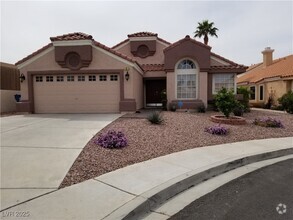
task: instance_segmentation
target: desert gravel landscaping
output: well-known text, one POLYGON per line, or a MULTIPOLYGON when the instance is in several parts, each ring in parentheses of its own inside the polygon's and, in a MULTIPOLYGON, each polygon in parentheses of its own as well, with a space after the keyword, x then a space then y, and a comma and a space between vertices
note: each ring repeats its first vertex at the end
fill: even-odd
POLYGON ((162 112, 164 123, 161 125, 152 125, 147 119, 133 118, 120 118, 115 121, 106 127, 92 138, 85 147, 76 160, 67 174, 60 186, 61 188, 75 184, 98 176, 111 171, 136 163, 183 150, 213 145, 242 141, 257 139, 285 137, 293 136, 293 115, 281 113, 262 111, 252 111, 244 115, 247 121, 246 125, 223 125, 229 129, 229 134, 224 136, 213 135, 203 131, 205 128, 216 124, 210 121, 210 115, 220 114, 216 112, 198 113, 172 112, 162 112), (108 149, 97 146, 94 142, 100 134, 112 129, 119 130, 125 133, 129 143, 125 148, 119 149, 108 149), (284 128, 270 128, 257 126, 251 123, 258 117, 272 117, 282 121, 284 128))

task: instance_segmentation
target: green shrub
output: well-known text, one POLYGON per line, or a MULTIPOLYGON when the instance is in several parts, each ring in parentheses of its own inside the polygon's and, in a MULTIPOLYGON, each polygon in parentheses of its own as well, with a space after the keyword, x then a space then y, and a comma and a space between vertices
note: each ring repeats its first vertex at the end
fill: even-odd
POLYGON ((242 87, 237 88, 237 94, 239 94, 243 95, 243 99, 242 100, 238 100, 243 106, 244 113, 245 112, 250 112, 249 99, 250 91, 248 87, 244 87, 240 86, 242 87))
POLYGON ((175 112, 177 108, 176 105, 177 104, 171 103, 170 102, 169 109, 170 111, 175 112))
POLYGON ((245 109, 243 105, 239 102, 238 103, 234 109, 233 110, 233 114, 236 116, 243 116, 244 110, 245 112, 244 108, 245 109))
POLYGON ((206 111, 206 109, 204 105, 202 105, 198 107, 197 110, 198 113, 205 113, 206 111))
POLYGON ((289 91, 280 98, 278 100, 281 105, 285 111, 291 114, 293 114, 293 91, 289 91))
POLYGON ((216 105, 220 112, 221 112, 228 118, 231 113, 234 109, 238 102, 236 101, 235 96, 233 92, 234 91, 229 91, 225 88, 222 88, 217 94, 215 97, 216 105))
POLYGON ((153 112, 149 115, 147 119, 153 124, 160 124, 164 121, 162 117, 160 112, 156 111, 154 112, 153 112))

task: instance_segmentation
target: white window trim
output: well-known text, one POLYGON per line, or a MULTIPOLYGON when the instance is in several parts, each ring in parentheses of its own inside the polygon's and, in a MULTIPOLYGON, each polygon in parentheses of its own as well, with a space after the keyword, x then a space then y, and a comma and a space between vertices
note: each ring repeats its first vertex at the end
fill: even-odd
POLYGON ((258 86, 258 100, 260 101, 264 101, 264 94, 265 94, 264 91, 264 84, 262 84, 258 86), (263 87, 263 96, 262 94, 263 98, 263 99, 260 99, 261 95, 260 93, 261 91, 260 87, 263 87))
POLYGON ((198 64, 194 60, 187 57, 178 61, 175 66, 175 98, 178 100, 194 100, 198 99, 199 96, 198 91, 199 91, 198 86, 198 73, 199 75, 198 64), (195 74, 196 84, 196 97, 194 98, 178 98, 177 93, 177 77, 178 73, 180 76, 180 74, 185 75, 185 74, 187 75, 191 74, 189 75, 195 74), (183 61, 184 60, 191 60, 194 64, 196 68, 194 69, 177 69, 178 66, 181 61, 183 61), (193 72, 189 71, 192 70, 195 72, 193 72), (190 73, 186 73, 188 70, 189 72, 190 73), (184 71, 185 73, 183 73, 184 71))
POLYGON ((213 74, 212 79, 212 94, 215 95, 218 93, 216 92, 215 91, 215 76, 218 75, 230 74, 234 74, 234 94, 238 93, 237 92, 237 82, 236 77, 238 76, 234 73, 219 73, 217 74, 213 74))

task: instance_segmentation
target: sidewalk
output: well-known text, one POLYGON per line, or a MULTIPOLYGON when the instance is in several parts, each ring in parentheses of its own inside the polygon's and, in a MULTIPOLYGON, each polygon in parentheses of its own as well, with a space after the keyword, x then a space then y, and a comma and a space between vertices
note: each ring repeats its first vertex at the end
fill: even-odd
POLYGON ((5 217, 5 215, 11 213, 15 215, 21 212, 30 216, 26 219, 100 219, 121 219, 135 209, 150 202, 149 198, 153 199, 156 192, 162 192, 170 186, 176 186, 181 187, 180 180, 188 179, 194 175, 203 173, 209 169, 217 167, 233 169, 236 160, 245 163, 255 162, 252 158, 260 160, 266 157, 276 157, 282 154, 293 154, 293 137, 258 140, 249 141, 198 148, 175 153, 126 167, 103 175, 76 185, 59 190, 50 193, 8 209, 1 213, 1 219, 20 219, 17 217, 5 217), (261 156, 248 158, 250 155, 265 154, 261 156), (278 151, 282 152, 277 154, 273 151, 278 151), (273 152, 275 153, 264 154, 264 153, 273 152))

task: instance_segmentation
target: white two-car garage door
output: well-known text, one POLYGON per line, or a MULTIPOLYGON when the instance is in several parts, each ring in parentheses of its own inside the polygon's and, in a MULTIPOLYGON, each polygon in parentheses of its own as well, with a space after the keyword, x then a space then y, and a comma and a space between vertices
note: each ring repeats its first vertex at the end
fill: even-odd
POLYGON ((34 97, 35 113, 112 113, 119 112, 120 89, 119 82, 119 74, 93 74, 71 75, 65 75, 59 74, 57 75, 36 75, 33 77, 34 97))

